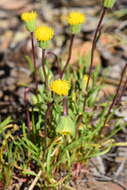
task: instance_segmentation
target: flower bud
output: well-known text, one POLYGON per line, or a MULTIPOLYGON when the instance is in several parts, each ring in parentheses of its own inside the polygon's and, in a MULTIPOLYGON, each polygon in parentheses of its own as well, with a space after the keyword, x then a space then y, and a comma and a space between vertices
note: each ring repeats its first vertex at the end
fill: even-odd
POLYGON ((26 29, 30 32, 34 32, 36 27, 36 21, 34 20, 32 21, 26 22, 25 25, 26 29))
POLYGON ((56 130, 56 132, 62 135, 70 135, 75 136, 75 124, 73 120, 68 116, 61 116, 58 123, 56 130))
POLYGON ((51 40, 47 41, 39 41, 38 44, 40 48, 44 49, 48 49, 51 42, 51 40))
POLYGON ((72 34, 76 34, 80 33, 82 26, 83 25, 80 24, 76 25, 70 25, 70 31, 72 34))
POLYGON ((36 23, 37 13, 34 11, 30 12, 25 12, 21 14, 21 18, 24 22, 27 30, 30 32, 34 32, 36 27, 36 23))
POLYGON ((103 6, 106 8, 112 8, 114 5, 116 1, 117 0, 104 0, 103 6))

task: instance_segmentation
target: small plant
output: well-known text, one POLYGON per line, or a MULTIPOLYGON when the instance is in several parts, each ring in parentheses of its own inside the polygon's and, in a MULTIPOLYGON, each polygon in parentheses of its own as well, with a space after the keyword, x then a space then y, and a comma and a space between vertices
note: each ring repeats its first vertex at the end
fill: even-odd
MULTIPOLYGON (((122 86, 122 91, 120 91, 127 65, 124 67, 118 88, 112 102, 108 100, 104 103, 99 103, 98 94, 101 89, 102 83, 98 82, 99 72, 99 66, 92 73, 93 57, 102 21, 107 9, 112 7, 115 1, 105 0, 100 19, 94 35, 93 43, 91 53, 91 62, 89 70, 87 75, 87 66, 82 63, 76 71, 69 65, 72 55, 72 48, 74 39, 78 33, 80 33, 82 25, 86 19, 82 13, 78 12, 71 12, 67 17, 67 22, 69 25, 70 37, 70 41, 68 57, 66 63, 61 66, 58 61, 57 64, 58 74, 54 76, 48 63, 47 55, 53 55, 57 61, 57 56, 52 52, 47 51, 54 35, 54 30, 50 27, 46 25, 36 27, 37 12, 22 13, 21 18, 25 23, 26 29, 30 32, 32 48, 34 71, 35 91, 31 98, 32 106, 32 110, 30 113, 26 106, 26 116, 27 122, 23 121, 21 126, 13 124, 12 120, 8 118, 0 124, 0 134, 2 138, 2 143, 0 151, 0 180, 3 181, 4 189, 8 188, 13 184, 12 180, 17 178, 15 175, 25 177, 23 176, 28 176, 30 180, 29 185, 29 190, 33 189, 35 186, 41 189, 71 189, 69 182, 73 175, 73 167, 76 163, 80 166, 87 165, 90 159, 94 157, 106 154, 113 146, 127 146, 127 142, 115 142, 113 136, 123 127, 118 119, 115 123, 113 130, 105 134, 103 133, 105 128, 109 127, 108 123, 113 119, 114 107, 119 103, 126 85, 122 86), (34 39, 34 35, 38 45, 42 50, 42 67, 38 69, 36 62, 34 39), (42 79, 42 84, 38 87, 37 76, 40 72, 42 79), (19 135, 15 135, 17 131, 21 131, 19 135)), ((25 91, 24 96, 25 106, 28 102, 27 95, 29 92, 34 90, 28 87, 25 91)))

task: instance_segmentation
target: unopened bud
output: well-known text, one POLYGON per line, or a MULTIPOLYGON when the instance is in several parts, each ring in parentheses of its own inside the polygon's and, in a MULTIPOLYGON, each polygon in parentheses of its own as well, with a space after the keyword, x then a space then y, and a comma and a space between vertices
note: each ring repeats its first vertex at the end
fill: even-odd
POLYGON ((59 120, 58 124, 56 128, 56 132, 62 135, 70 135, 74 136, 75 134, 75 124, 73 120, 68 116, 61 116, 59 120))
POLYGON ((104 0, 104 3, 103 4, 105 8, 112 8, 114 5, 116 1, 117 0, 104 0))

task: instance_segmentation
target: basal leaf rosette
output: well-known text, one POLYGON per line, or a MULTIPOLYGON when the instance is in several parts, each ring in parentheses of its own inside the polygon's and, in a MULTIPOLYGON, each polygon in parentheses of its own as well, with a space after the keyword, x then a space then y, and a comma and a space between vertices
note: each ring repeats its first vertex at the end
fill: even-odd
POLYGON ((67 22, 70 26, 70 30, 72 34, 76 34, 80 32, 81 30, 82 25, 86 20, 86 19, 85 15, 80 12, 74 11, 72 12, 70 12, 67 17, 67 22))
POLYGON ((52 38, 53 38, 54 34, 54 31, 51 27, 43 25, 38 27, 37 27, 35 31, 35 37, 39 43, 39 47, 45 49, 47 49, 48 48, 52 38))
POLYGON ((50 90, 59 95, 63 96, 67 96, 70 88, 70 84, 69 81, 60 79, 56 80, 55 80, 51 82, 50 86, 50 90))
POLYGON ((24 22, 27 30, 30 32, 34 32, 36 27, 36 23, 37 13, 34 11, 30 11, 32 12, 25 12, 21 14, 21 18, 24 22))
POLYGON ((71 116, 66 115, 68 116, 61 116, 59 119, 58 124, 56 128, 56 132, 62 135, 68 135, 75 136, 75 125, 74 121, 69 117, 71 116))

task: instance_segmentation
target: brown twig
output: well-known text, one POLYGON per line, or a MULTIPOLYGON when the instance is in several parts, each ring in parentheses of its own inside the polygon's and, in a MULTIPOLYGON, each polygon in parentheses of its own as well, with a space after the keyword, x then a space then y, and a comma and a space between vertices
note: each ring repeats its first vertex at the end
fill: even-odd
MULTIPOLYGON (((96 43, 98 39, 97 40, 98 36, 97 37, 99 30, 100 32, 102 22, 103 20, 107 9, 104 7, 103 7, 101 15, 96 29, 95 32, 92 44, 91 55, 91 60, 88 74, 88 78, 86 86, 86 93, 88 93, 88 88, 91 75, 93 63, 94 56, 94 52, 96 47, 96 43)), ((87 95, 89 94, 87 94, 84 99, 83 111, 85 111, 86 103, 87 95)))

